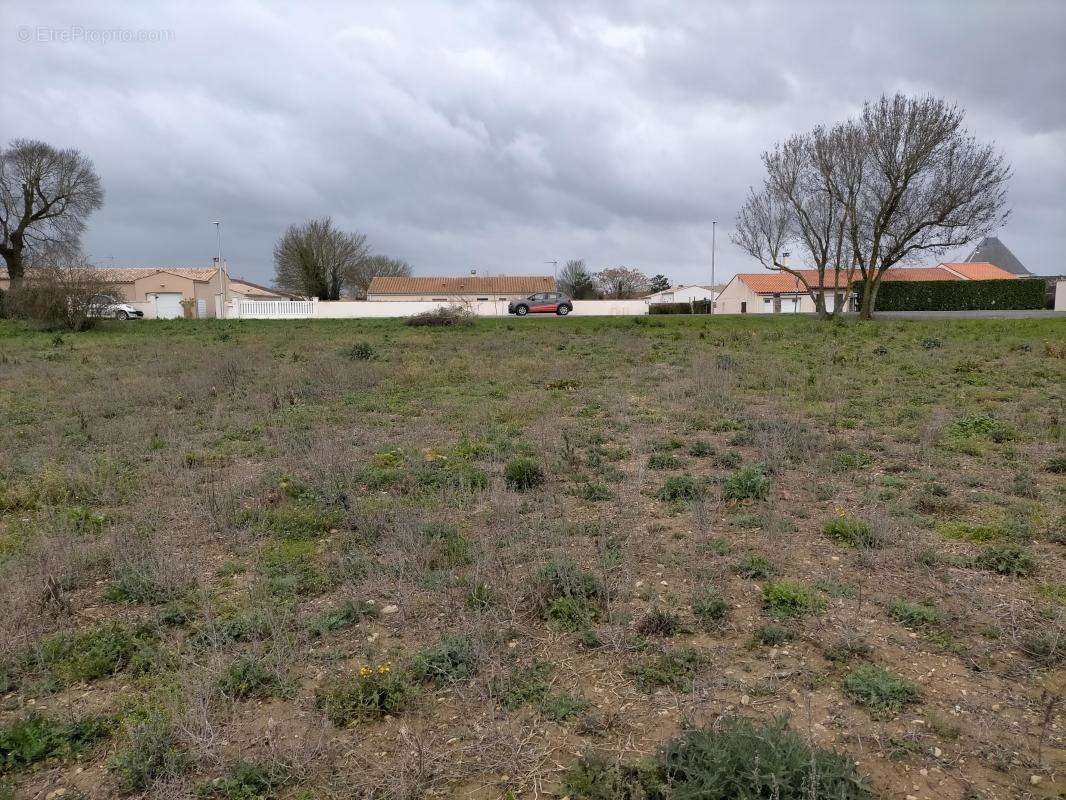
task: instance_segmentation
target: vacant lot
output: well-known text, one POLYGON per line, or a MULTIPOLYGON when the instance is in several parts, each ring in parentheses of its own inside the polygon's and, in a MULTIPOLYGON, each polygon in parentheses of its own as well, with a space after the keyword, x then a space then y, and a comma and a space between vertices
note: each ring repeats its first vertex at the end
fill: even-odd
POLYGON ((1066 510, 1066 324, 1056 319, 825 325, 806 318, 489 320, 462 328, 409 328, 396 321, 107 324, 87 334, 56 336, 0 322, 0 785, 13 796, 211 798, 597 797, 732 797, 721 775, 788 757, 801 773, 779 796, 863 797, 867 788, 886 798, 1056 797, 1062 791, 1066 510), (764 732, 729 718, 768 723, 788 715, 793 737, 771 724, 765 731, 794 750, 758 751, 764 732), (659 749, 689 729, 709 729, 662 755, 659 749))

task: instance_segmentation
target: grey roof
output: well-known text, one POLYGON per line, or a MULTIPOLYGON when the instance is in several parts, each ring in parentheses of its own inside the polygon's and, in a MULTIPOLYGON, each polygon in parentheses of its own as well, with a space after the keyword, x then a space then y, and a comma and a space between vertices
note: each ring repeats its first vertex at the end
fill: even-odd
POLYGON ((997 237, 991 236, 984 239, 965 260, 966 263, 988 262, 1016 275, 1027 275, 1031 274, 1019 260, 997 237))

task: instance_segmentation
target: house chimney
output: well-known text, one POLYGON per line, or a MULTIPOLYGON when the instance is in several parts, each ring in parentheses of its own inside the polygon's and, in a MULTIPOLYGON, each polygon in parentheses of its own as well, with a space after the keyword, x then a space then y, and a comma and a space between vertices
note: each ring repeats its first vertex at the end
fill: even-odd
POLYGON ((477 272, 477 270, 475 269, 471 269, 470 272, 471 276, 476 276, 477 272))
POLYGON ((783 267, 788 267, 788 260, 790 256, 790 252, 784 251, 781 255, 781 263, 783 267))

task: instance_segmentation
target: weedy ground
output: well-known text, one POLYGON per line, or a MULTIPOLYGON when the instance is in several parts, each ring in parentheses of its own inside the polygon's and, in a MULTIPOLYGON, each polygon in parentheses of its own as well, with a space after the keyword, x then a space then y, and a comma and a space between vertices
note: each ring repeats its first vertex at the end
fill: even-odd
POLYGON ((1063 791, 1066 540, 1066 324, 1057 320, 821 324, 809 318, 698 318, 486 320, 461 328, 411 329, 396 321, 106 324, 81 335, 54 335, 0 322, 0 797, 62 797, 381 798, 624 797, 683 734, 725 763, 713 729, 741 747, 766 747, 756 726, 790 717, 789 769, 802 771, 812 744, 848 787, 850 762, 881 797, 952 798, 1052 797, 1063 791))

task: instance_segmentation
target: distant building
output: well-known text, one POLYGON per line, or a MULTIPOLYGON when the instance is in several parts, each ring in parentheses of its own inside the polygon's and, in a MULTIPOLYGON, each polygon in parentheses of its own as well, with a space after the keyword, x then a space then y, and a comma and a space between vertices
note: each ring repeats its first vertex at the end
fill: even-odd
MULTIPOLYGON (((715 313, 730 314, 761 313, 812 313, 816 311, 814 301, 797 277, 784 271, 767 271, 760 273, 737 274, 718 295, 715 313)), ((990 263, 944 263, 934 267, 922 268, 889 268, 883 276, 882 281, 931 281, 1009 279, 1018 277, 990 263)), ((845 290, 846 276, 843 272, 837 277, 832 270, 827 270, 821 290, 828 310, 833 311, 836 292, 845 290)), ((797 270, 813 286, 819 277, 816 269, 797 270)), ((853 279, 860 279, 857 272, 853 279)))
POLYGON ((556 291, 556 280, 549 276, 482 276, 473 275, 456 277, 373 277, 367 291, 367 301, 405 300, 410 301, 443 302, 503 301, 536 293, 556 291))
POLYGON ((1014 254, 997 237, 991 236, 984 239, 965 260, 966 263, 986 262, 994 265, 1017 276, 1028 277, 1033 276, 1014 254))
POLYGON ((687 302, 713 299, 716 291, 709 285, 680 285, 647 295, 644 299, 650 304, 687 302))

